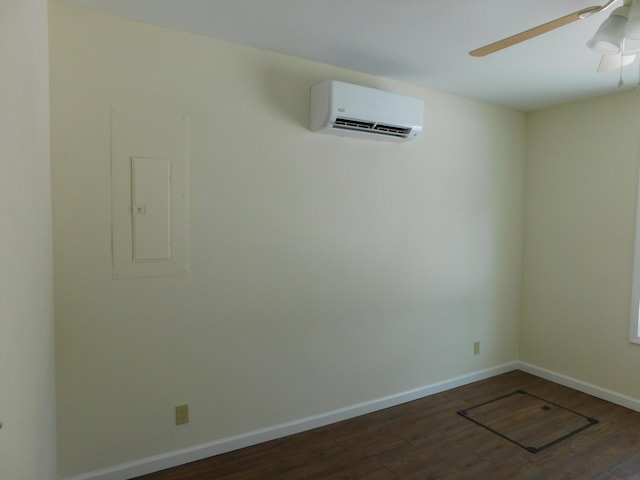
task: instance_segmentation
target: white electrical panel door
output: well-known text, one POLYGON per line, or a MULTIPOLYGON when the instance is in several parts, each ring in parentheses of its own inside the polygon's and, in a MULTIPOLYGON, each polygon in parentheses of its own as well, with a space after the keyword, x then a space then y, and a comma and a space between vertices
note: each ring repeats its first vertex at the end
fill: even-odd
POLYGON ((113 108, 112 113, 112 224, 113 270, 114 278, 148 277, 187 274, 189 269, 188 254, 188 195, 187 118, 182 115, 153 109, 113 108))
POLYGON ((132 218, 133 262, 158 261, 169 261, 171 257, 171 188, 170 161, 161 159, 138 158, 131 158, 132 193, 132 218))

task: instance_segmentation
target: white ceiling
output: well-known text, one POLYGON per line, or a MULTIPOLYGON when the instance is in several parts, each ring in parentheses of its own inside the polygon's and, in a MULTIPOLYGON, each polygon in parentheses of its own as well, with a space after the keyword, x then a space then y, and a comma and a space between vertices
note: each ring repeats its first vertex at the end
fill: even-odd
MULTIPOLYGON (((467 51, 588 6, 602 4, 604 0, 288 0, 64 0, 70 3, 142 21, 180 29, 407 82, 491 103, 527 111, 582 98, 616 92, 619 72, 595 74, 600 57, 585 45, 608 13, 593 16, 484 58, 471 58, 467 51)), ((638 79, 637 63, 623 69, 626 88, 634 88, 638 79)))

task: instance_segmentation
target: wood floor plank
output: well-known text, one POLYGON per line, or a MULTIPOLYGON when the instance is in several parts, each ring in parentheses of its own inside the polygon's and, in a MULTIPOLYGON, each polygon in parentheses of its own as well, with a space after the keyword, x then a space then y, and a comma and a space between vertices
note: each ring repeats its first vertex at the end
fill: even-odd
MULTIPOLYGON (((640 480, 640 414, 605 401, 520 371, 514 371, 502 375, 342 422, 138 478, 142 480, 295 480, 301 479, 334 480, 362 479, 371 480, 456 480, 640 480), (599 423, 536 454, 527 451, 460 416, 455 412, 512 393, 517 388, 586 416, 597 418, 599 423)), ((535 434, 535 425, 525 427, 535 434)))
POLYGON ((636 478, 640 480, 640 452, 627 457, 611 469, 610 474, 624 478, 629 478, 635 475, 636 476, 632 478, 636 478))

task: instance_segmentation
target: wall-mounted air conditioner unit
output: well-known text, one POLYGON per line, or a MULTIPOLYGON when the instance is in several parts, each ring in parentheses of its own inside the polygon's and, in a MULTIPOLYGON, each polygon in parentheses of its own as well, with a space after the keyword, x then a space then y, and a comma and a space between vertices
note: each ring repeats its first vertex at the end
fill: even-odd
POLYGON ((311 90, 310 111, 310 130, 344 136, 348 136, 395 142, 404 142, 415 139, 422 130, 424 103, 421 99, 342 82, 329 80, 313 86, 311 90))

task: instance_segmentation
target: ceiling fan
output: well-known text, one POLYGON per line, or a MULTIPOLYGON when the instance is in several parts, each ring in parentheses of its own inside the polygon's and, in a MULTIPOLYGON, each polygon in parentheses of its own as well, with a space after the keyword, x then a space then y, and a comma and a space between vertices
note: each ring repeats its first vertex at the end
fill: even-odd
MULTIPOLYGON (((613 70, 632 63, 640 52, 640 0, 623 0, 623 5, 613 9, 610 15, 601 25, 592 39, 587 42, 588 47, 603 55, 598 72, 613 70)), ((482 57, 512 46, 574 22, 611 9, 621 0, 610 0, 603 5, 587 7, 530 29, 489 44, 469 52, 471 56, 482 57)))

